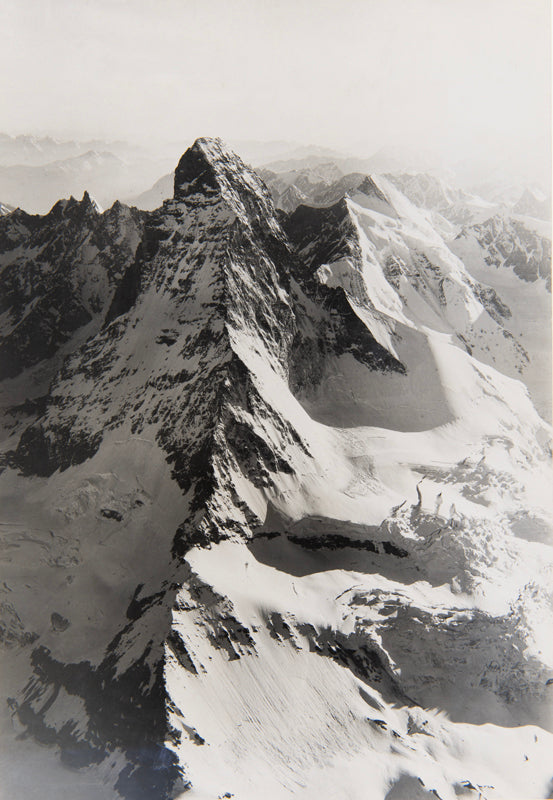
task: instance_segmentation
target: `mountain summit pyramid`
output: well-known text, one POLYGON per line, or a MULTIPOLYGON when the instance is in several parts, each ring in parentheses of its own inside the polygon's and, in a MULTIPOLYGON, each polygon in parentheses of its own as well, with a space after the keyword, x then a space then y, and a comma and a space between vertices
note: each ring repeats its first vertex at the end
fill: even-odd
MULTIPOLYGON (((547 399, 534 375, 533 329, 526 330, 510 292, 506 300, 479 243, 447 241, 426 214, 381 175, 359 178, 335 204, 277 212, 261 178, 218 140, 198 139, 176 165, 173 197, 152 213, 116 205, 74 215, 74 201, 61 201, 42 218, 15 211, 0 218, 1 353, 9 356, 0 389, 3 406, 0 543, 4 554, 0 625, 6 703, 2 711, 2 773, 7 793, 45 800, 167 800, 178 798, 336 797, 342 800, 549 796, 553 659, 544 621, 551 618, 550 426, 534 407, 547 399)), ((502 276, 533 296, 549 296, 545 276, 526 283, 506 265, 502 276)))

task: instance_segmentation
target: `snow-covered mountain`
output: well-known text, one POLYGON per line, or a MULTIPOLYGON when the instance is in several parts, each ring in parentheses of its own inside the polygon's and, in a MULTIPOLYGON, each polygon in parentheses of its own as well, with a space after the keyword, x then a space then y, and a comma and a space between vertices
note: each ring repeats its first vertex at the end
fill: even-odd
POLYGON ((551 220, 551 198, 547 199, 544 194, 538 191, 526 188, 523 192, 513 208, 513 212, 520 215, 533 217, 538 219, 551 220))
MULTIPOLYGON (((531 368, 538 371, 547 349, 547 332, 517 309, 549 297, 544 253, 532 280, 507 264, 490 264, 488 233, 472 225, 458 238, 446 236, 430 210, 416 207, 389 179, 360 176, 324 205, 277 212, 263 180, 218 140, 200 139, 184 153, 175 170, 173 196, 148 214, 117 205, 102 214, 89 199, 63 201, 42 218, 13 212, 0 220, 4 340, 14 364, 2 385, 4 402, 1 544, 0 645, 3 649, 2 772, 6 795, 30 798, 130 799, 334 797, 340 800, 401 800, 551 796, 553 653, 551 649, 551 428, 534 406, 546 388, 526 380, 531 368), (52 382, 38 386, 41 365, 52 382)), ((522 242, 520 231, 505 224, 501 238, 522 242)))
POLYGON ((174 149, 170 145, 158 146, 153 149, 121 140, 101 139, 78 140, 28 134, 13 136, 0 132, 0 164, 4 166, 37 166, 78 157, 90 152, 108 152, 125 160, 152 155, 157 152, 158 157, 164 152, 174 149))
POLYGON ((356 188, 366 176, 358 172, 342 174, 335 164, 325 164, 315 168, 305 168, 284 173, 274 173, 266 169, 258 169, 258 173, 269 189, 276 207, 288 213, 294 212, 299 205, 326 206, 334 204, 349 191, 356 188))
POLYGON ((496 291, 510 310, 503 323, 506 335, 512 335, 530 356, 521 367, 520 374, 530 391, 534 403, 544 418, 551 421, 552 402, 551 398, 552 376, 551 354, 552 350, 551 327, 551 230, 549 224, 532 218, 501 214, 494 216, 482 223, 464 227, 450 244, 450 249, 460 257, 473 278, 496 291))
POLYGON ((134 147, 98 142, 99 148, 104 144, 105 149, 93 149, 83 150, 79 143, 63 143, 46 150, 46 154, 70 151, 70 155, 45 161, 29 158, 22 163, 14 163, 8 158, 2 159, 2 140, 0 136, 0 198, 13 207, 20 207, 30 213, 46 213, 60 197, 81 196, 86 189, 95 196, 103 206, 111 205, 116 199, 133 196, 145 190, 161 174, 168 169, 172 162, 162 155, 148 153, 134 147))
POLYGON ((73 140, 65 141, 59 140, 49 136, 21 135, 13 136, 0 132, 0 164, 7 166, 22 165, 35 166, 55 161, 74 157, 93 149, 97 149, 99 142, 90 141, 81 143, 73 140))
POLYGON ((465 225, 485 221, 501 209, 501 205, 492 203, 464 190, 448 184, 444 179, 428 173, 400 173, 386 176, 417 206, 437 212, 455 225, 465 225))
POLYGON ((141 213, 116 203, 105 213, 86 191, 80 202, 73 198, 58 201, 46 216, 31 216, 18 209, 0 219, 0 239, 2 251, 0 258, 1 316, 0 377, 11 379, 8 390, 12 399, 21 392, 23 400, 31 394, 45 392, 64 355, 99 330, 126 268, 133 261, 142 233, 141 213))

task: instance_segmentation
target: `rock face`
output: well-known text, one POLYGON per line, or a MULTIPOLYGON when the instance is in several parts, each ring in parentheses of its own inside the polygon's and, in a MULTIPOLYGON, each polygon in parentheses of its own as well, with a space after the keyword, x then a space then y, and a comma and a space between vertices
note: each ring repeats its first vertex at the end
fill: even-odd
POLYGON ((329 206, 277 213, 263 180, 218 140, 198 139, 174 170, 174 197, 149 214, 117 204, 102 214, 90 199, 61 201, 43 218, 15 211, 0 219, 5 417, 2 491, 0 639, 6 674, 2 770, 9 791, 27 796, 167 800, 179 797, 288 797, 382 798, 548 796, 553 660, 544 623, 550 613, 550 427, 537 412, 520 377, 535 358, 513 304, 477 270, 478 240, 465 258, 454 251, 423 213, 387 179, 367 176, 343 186, 347 193, 329 206))
POLYGON ((2 250, 2 270, 0 276, 3 320, 0 353, 0 374, 2 378, 14 378, 25 370, 50 359, 85 326, 89 335, 97 331, 110 304, 114 292, 128 264, 133 261, 142 228, 141 215, 117 203, 104 214, 86 192, 79 203, 74 198, 57 202, 46 217, 32 216, 18 209, 0 219, 0 238, 2 250))
POLYGON ((485 262, 496 268, 511 269, 522 281, 533 282, 541 278, 545 281, 548 291, 551 292, 551 242, 545 237, 532 230, 521 221, 512 220, 503 216, 494 216, 481 224, 475 225, 461 233, 460 237, 474 236, 480 245, 486 252, 485 262))

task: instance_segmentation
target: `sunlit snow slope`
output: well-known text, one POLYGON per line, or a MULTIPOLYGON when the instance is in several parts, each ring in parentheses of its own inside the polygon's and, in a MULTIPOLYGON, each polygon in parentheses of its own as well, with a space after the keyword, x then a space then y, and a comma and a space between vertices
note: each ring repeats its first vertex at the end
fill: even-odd
MULTIPOLYGON (((523 306, 537 297, 545 317, 549 283, 543 270, 531 281, 486 262, 479 228, 447 242, 431 211, 416 207, 384 177, 363 177, 334 205, 277 214, 262 180, 218 140, 199 139, 182 157, 175 171, 174 196, 154 212, 90 210, 105 239, 64 262, 63 285, 84 308, 94 274, 104 290, 91 318, 78 326, 45 304, 42 286, 55 269, 34 244, 37 229, 52 235, 57 220, 11 213, 0 219, 1 280, 16 288, 3 317, 12 366, 4 381, 0 612, 2 659, 2 797, 50 800, 333 797, 337 800, 378 800, 546 798, 553 792, 551 458, 544 383, 534 379, 546 361, 547 344, 523 306), (35 309, 46 308, 53 347, 34 358, 35 327, 44 319, 35 309), (109 260, 116 244, 125 249, 116 269, 109 260), (115 212, 128 226, 103 225, 115 212), (51 383, 39 382, 41 363, 51 383)), ((72 235, 80 243, 91 227, 79 220, 72 235)))

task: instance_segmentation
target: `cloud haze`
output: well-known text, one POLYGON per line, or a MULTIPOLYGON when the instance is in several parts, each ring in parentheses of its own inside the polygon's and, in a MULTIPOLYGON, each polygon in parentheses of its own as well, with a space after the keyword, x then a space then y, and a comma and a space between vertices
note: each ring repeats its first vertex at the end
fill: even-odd
POLYGON ((200 2, 189 0, 5 0, 0 14, 6 42, 0 54, 3 81, 0 97, 4 128, 8 133, 39 132, 63 136, 124 138, 139 141, 185 139, 214 134, 231 139, 291 139, 353 150, 363 156, 388 143, 438 149, 450 158, 502 156, 548 163, 550 123, 550 5, 548 0, 317 0, 278 0, 270 3, 248 0, 200 2))

